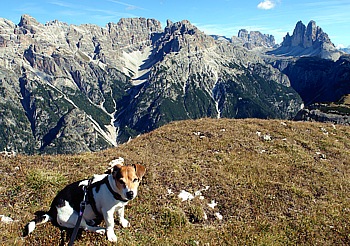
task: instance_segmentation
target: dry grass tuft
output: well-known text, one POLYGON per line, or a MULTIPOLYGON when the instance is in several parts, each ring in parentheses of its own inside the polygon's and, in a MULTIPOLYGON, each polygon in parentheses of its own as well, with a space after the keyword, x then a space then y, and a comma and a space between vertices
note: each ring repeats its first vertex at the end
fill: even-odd
MULTIPOLYGON (((38 227, 31 236, 24 239, 20 237, 22 228, 32 217, 35 211, 48 208, 52 199, 59 190, 69 183, 104 171, 110 161, 120 156, 128 163, 141 163, 147 167, 147 172, 140 189, 138 198, 127 207, 126 216, 133 226, 127 229, 115 228, 120 245, 350 245, 350 156, 349 127, 315 123, 248 119, 244 120, 214 119, 204 119, 193 121, 183 121, 175 122, 137 138, 126 144, 102 152, 77 155, 0 157, 1 184, 0 189, 0 214, 18 220, 9 224, 0 223, 0 241, 5 245, 58 245, 60 231, 49 224, 38 227), (181 201, 178 195, 183 189, 194 196, 193 200, 181 201)), ((82 238, 74 245, 111 245, 101 236, 84 232, 82 238)))

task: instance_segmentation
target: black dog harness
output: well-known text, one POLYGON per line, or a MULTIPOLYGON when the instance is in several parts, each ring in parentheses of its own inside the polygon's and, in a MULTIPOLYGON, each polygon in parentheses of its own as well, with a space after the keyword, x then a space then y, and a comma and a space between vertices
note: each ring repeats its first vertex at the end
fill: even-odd
POLYGON ((69 244, 69 246, 73 245, 80 226, 83 215, 86 205, 91 205, 91 207, 96 216, 95 220, 97 221, 101 221, 103 219, 103 215, 97 210, 96 204, 93 193, 93 188, 95 188, 96 193, 98 193, 100 189, 101 185, 106 184, 107 187, 109 191, 110 191, 114 198, 116 200, 124 202, 128 202, 128 200, 122 198, 120 194, 114 191, 111 186, 108 179, 108 174, 106 177, 99 181, 92 183, 92 182, 94 178, 93 177, 89 179, 88 184, 89 185, 83 185, 83 189, 84 193, 83 200, 80 204, 80 208, 79 215, 78 219, 73 231, 69 244))
POLYGON ((95 188, 97 193, 99 192, 101 185, 106 184, 107 187, 109 191, 110 191, 114 198, 116 200, 124 202, 128 202, 128 200, 122 198, 122 196, 118 193, 113 190, 108 179, 108 176, 106 176, 106 177, 99 181, 95 182, 87 187, 87 203, 91 205, 92 209, 94 212, 98 220, 99 219, 103 219, 103 217, 101 213, 99 213, 96 207, 96 204, 93 193, 93 188, 95 188))
POLYGON ((73 246, 75 238, 76 238, 78 231, 80 227, 81 222, 83 215, 85 209, 87 204, 87 199, 88 189, 92 182, 93 178, 90 178, 86 187, 84 184, 83 189, 84 192, 83 199, 80 204, 80 209, 79 214, 76 225, 75 226, 69 242, 68 246, 73 246))

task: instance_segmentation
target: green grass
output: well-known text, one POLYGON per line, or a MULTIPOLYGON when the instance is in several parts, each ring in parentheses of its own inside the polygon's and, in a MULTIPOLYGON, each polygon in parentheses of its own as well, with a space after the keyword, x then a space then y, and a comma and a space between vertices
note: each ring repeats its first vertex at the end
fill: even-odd
MULTIPOLYGON (((248 119, 244 120, 214 119, 203 119, 174 122, 117 147, 100 152, 76 155, 0 157, 1 182, 0 187, 0 213, 19 221, 8 225, 0 223, 0 241, 5 245, 58 245, 60 234, 58 229, 49 224, 38 226, 31 236, 24 239, 20 237, 23 226, 31 219, 35 211, 48 208, 55 194, 68 183, 103 172, 111 160, 120 156, 128 163, 140 163, 146 166, 147 171, 140 187, 138 197, 127 206, 125 214, 133 227, 124 229, 116 224, 115 229, 118 239, 118 245, 350 245, 350 146, 349 142, 350 128, 345 126, 333 126, 329 124, 285 121, 248 119), (202 189, 203 200, 198 196, 190 201, 183 202, 177 197, 182 189, 192 193, 202 189), (213 199, 218 205, 212 209, 208 205, 213 199), (218 220, 215 213, 220 213, 224 219, 218 220), (271 140, 264 140, 262 136, 271 135, 271 140)), ((103 236, 84 232, 82 238, 77 241, 75 245, 110 245, 103 236)))
POLYGON ((26 184, 31 188, 36 191, 41 191, 46 189, 48 185, 62 185, 66 184, 67 181, 64 176, 63 176, 59 173, 52 173, 47 171, 39 170, 31 170, 27 175, 26 180, 26 184))

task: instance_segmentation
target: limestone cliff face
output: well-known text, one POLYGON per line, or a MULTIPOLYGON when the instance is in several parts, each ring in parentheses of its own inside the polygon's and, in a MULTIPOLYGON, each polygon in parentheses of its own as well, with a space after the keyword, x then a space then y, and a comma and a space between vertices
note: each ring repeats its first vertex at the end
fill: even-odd
POLYGON ((114 123, 114 117, 117 101, 123 97, 131 86, 129 74, 124 73, 123 49, 141 49, 142 45, 151 44, 150 35, 160 30, 160 25, 158 21, 141 18, 133 19, 123 19, 117 24, 109 23, 106 28, 90 25, 75 26, 55 21, 50 22, 44 25, 37 22, 32 16, 23 15, 18 26, 5 19, 0 19, 0 37, 1 43, 0 56, 1 78, 0 88, 6 92, 0 106, 2 114, 7 120, 1 122, 0 127, 11 134, 4 134, 4 140, 0 147, 28 153, 41 152, 59 153, 93 151, 116 145, 117 141, 117 129, 114 123), (12 98, 10 102, 7 97, 12 98))
POLYGON ((323 102, 336 102, 343 96, 350 93, 350 58, 347 54, 340 57, 336 62, 328 59, 323 59, 316 57, 304 57, 295 59, 279 61, 275 62, 274 66, 280 69, 283 73, 287 75, 291 83, 291 85, 299 94, 302 98, 306 106, 307 105, 323 102))
POLYGON ((159 34, 159 39, 154 43, 153 51, 148 61, 158 60, 149 71, 147 82, 142 84, 137 92, 137 100, 131 100, 131 104, 125 104, 117 118, 120 127, 126 129, 132 129, 140 131, 146 126, 151 130, 172 120, 187 119, 206 117, 225 117, 244 118, 248 117, 271 118, 289 118, 300 109, 301 101, 290 86, 289 79, 278 70, 267 64, 255 53, 248 52, 243 48, 238 48, 226 42, 217 42, 211 37, 203 33, 187 21, 173 23, 169 21, 163 33, 159 34))
POLYGON ((300 20, 296 25, 291 37, 288 32, 286 36, 285 36, 282 43, 280 47, 273 51, 268 53, 281 56, 315 56, 326 59, 337 60, 343 53, 337 50, 327 34, 318 26, 317 26, 315 21, 310 21, 306 27, 300 20))
POLYGON ((291 37, 288 33, 285 37, 282 43, 282 47, 296 47, 298 46, 304 48, 312 48, 317 49, 321 47, 322 45, 326 43, 335 48, 328 36, 319 26, 317 26, 315 21, 310 21, 307 26, 307 28, 300 20, 296 25, 296 26, 291 37))
POLYGON ((249 32, 245 29, 241 29, 238 33, 238 38, 242 40, 244 47, 248 48, 250 50, 261 47, 264 48, 272 48, 276 46, 275 41, 275 39, 273 35, 265 34, 260 33, 262 32, 256 31, 251 31, 249 32))
MULTIPOLYGON (((122 19, 117 23, 108 23, 105 28, 94 25, 70 25, 57 21, 41 24, 31 16, 23 15, 18 25, 0 18, 0 139, 0 148, 29 153, 65 153, 95 151, 117 145, 139 134, 152 130, 173 120, 192 119, 204 117, 244 118, 248 117, 267 118, 293 118, 304 103, 300 97, 308 104, 315 102, 315 95, 332 99, 331 95, 342 96, 347 91, 348 57, 343 57, 336 62, 319 58, 285 59, 263 54, 257 49, 249 50, 233 42, 217 40, 207 35, 188 21, 174 22, 169 21, 163 30, 158 20, 139 18, 122 19)), ((285 37, 284 48, 296 48, 308 52, 329 43, 329 38, 312 22, 306 28, 299 22, 293 36, 285 37)), ((241 40, 245 38, 257 47, 273 44, 273 37, 253 32, 248 34, 242 31, 241 40)))
POLYGON ((187 21, 173 23, 169 21, 163 30, 158 20, 140 18, 122 19, 117 23, 109 23, 105 28, 94 25, 70 25, 57 21, 52 21, 45 24, 38 23, 33 17, 23 15, 18 25, 4 19, 0 19, 0 127, 2 131, 0 149, 8 148, 16 151, 30 153, 65 153, 93 151, 113 146, 141 133, 146 132, 174 120, 205 117, 229 117, 289 118, 295 115, 302 103, 298 94, 291 88, 288 77, 262 59, 260 55, 229 43, 215 40, 187 21))

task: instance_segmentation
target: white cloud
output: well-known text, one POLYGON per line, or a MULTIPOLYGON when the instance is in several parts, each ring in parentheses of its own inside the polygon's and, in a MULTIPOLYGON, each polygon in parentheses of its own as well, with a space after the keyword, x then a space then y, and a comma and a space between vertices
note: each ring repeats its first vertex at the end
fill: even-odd
POLYGON ((257 8, 265 10, 268 10, 274 8, 276 5, 277 4, 273 1, 269 0, 265 0, 261 2, 257 5, 257 8))

